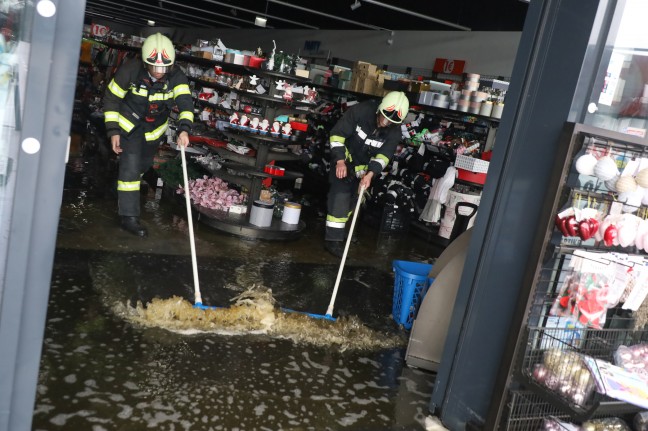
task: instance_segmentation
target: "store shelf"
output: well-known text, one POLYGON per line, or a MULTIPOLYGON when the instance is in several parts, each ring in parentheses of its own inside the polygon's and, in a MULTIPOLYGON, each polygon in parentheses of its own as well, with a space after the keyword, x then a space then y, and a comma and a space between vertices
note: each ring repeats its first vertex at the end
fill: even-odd
POLYGON ((223 134, 229 138, 241 140, 247 142, 252 142, 265 143, 265 144, 285 146, 290 145, 299 145, 303 143, 301 140, 295 140, 286 138, 276 137, 271 136, 270 134, 264 135, 237 130, 232 130, 230 131, 223 131, 223 134))
POLYGON ((414 102, 410 108, 410 112, 431 113, 441 116, 450 120, 458 121, 466 124, 479 125, 479 121, 486 123, 482 127, 491 127, 500 123, 500 119, 491 117, 454 110, 415 103, 414 102))
POLYGON ((202 166, 203 170, 204 169, 212 175, 217 177, 229 183, 237 184, 238 185, 250 189, 252 186, 253 179, 248 176, 238 175, 230 173, 224 169, 228 169, 223 165, 223 169, 215 170, 202 166))
POLYGON ((216 147, 209 147, 208 149, 213 152, 219 155, 225 159, 240 164, 252 167, 255 166, 256 160, 254 156, 239 154, 228 149, 223 147, 218 148, 216 147))
POLYGON ((300 220, 298 224, 288 224, 284 223, 279 219, 273 217, 270 227, 260 227, 249 223, 249 219, 248 214, 231 214, 228 212, 210 209, 198 206, 193 206, 198 214, 198 220, 207 225, 220 231, 234 235, 252 239, 275 240, 291 240, 299 238, 306 226, 305 222, 300 220))
POLYGON ((317 106, 315 103, 303 102, 296 100, 289 102, 286 101, 282 98, 264 94, 260 94, 246 90, 237 89, 226 85, 194 77, 188 77, 189 80, 198 84, 204 87, 212 88, 224 92, 233 92, 245 97, 255 100, 270 102, 278 105, 282 109, 291 109, 303 112, 308 111, 317 106))
POLYGON ((286 171, 284 175, 274 175, 264 172, 253 166, 226 163, 222 166, 227 169, 231 169, 239 171, 251 176, 259 178, 270 178, 278 180, 295 180, 304 176, 301 172, 286 171))
POLYGON ((568 401, 558 393, 534 381, 530 376, 524 374, 519 377, 524 384, 526 389, 533 393, 572 420, 579 422, 585 421, 594 417, 607 416, 616 416, 640 412, 644 410, 642 407, 637 406, 620 401, 598 394, 594 394, 594 400, 590 402, 585 406, 580 406, 568 401))

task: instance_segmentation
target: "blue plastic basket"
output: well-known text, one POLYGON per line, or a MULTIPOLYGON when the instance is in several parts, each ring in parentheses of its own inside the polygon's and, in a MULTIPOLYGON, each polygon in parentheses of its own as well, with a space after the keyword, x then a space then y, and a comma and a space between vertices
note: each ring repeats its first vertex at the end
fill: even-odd
POLYGON ((396 323, 403 326, 403 328, 408 330, 411 328, 421 303, 428 289, 434 278, 427 277, 433 265, 399 260, 393 260, 393 268, 395 275, 392 315, 396 323))

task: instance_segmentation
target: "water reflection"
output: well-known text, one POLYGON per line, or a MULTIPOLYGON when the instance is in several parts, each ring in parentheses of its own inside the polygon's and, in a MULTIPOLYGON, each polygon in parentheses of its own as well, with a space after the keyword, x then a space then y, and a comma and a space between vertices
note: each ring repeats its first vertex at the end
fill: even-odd
POLYGON ((323 252, 321 220, 307 209, 303 213, 314 227, 301 238, 289 243, 249 241, 219 233, 199 223, 195 226, 199 271, 204 302, 234 310, 209 312, 193 308, 193 283, 186 222, 182 207, 151 189, 145 197, 142 217, 152 234, 145 241, 118 230, 115 194, 91 189, 101 182, 81 180, 79 172, 66 182, 34 420, 33 430, 363 430, 422 430, 434 376, 405 366, 403 359, 407 335, 391 321, 392 259, 429 261, 434 255, 425 243, 411 240, 380 239, 369 229, 360 229, 360 243, 352 245, 335 306, 336 323, 319 321, 296 313, 281 313, 280 307, 325 314, 340 261, 323 252), (272 297, 239 296, 253 287, 260 292, 271 289, 272 297), (238 296, 239 306, 230 307, 238 296), (233 316, 227 325, 226 312, 233 316))

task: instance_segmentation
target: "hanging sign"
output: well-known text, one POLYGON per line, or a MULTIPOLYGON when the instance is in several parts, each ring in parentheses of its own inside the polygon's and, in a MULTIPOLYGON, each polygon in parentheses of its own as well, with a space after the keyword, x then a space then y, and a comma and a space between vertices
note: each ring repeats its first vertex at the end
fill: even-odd
POLYGON ((91 35, 97 37, 104 37, 108 34, 109 30, 110 29, 106 26, 97 24, 92 24, 91 35))
POLYGON ((434 63, 433 72, 440 73, 458 75, 462 74, 465 66, 465 61, 461 60, 453 60, 441 58, 437 58, 434 63))

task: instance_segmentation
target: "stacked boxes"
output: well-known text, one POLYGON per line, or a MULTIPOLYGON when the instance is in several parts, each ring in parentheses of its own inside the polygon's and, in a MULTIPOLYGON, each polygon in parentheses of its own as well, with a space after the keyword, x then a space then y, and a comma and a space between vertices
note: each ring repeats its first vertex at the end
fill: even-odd
POLYGON ((354 91, 367 94, 374 94, 378 81, 376 76, 377 72, 377 67, 373 64, 361 61, 354 62, 351 85, 351 90, 354 91))

